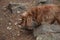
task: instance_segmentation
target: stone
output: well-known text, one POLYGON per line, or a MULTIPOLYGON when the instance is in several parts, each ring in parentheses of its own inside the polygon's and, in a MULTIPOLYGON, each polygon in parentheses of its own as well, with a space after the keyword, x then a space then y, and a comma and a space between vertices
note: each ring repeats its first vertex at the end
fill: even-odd
POLYGON ((27 4, 25 3, 14 3, 10 2, 12 3, 8 4, 7 9, 12 13, 20 13, 26 10, 27 6, 27 4))
POLYGON ((57 34, 53 33, 49 34, 48 33, 46 34, 41 34, 38 36, 37 36, 36 40, 60 40, 60 33, 55 33, 57 34))
POLYGON ((37 28, 35 28, 33 34, 34 32, 34 36, 40 35, 42 33, 59 33, 60 31, 60 25, 56 25, 52 24, 53 25, 48 24, 44 24, 42 25, 37 28))
POLYGON ((54 2, 54 0, 37 0, 33 3, 38 6, 38 5, 47 4, 53 4, 54 2))
POLYGON ((9 30, 13 29, 12 28, 8 26, 7 29, 9 30))

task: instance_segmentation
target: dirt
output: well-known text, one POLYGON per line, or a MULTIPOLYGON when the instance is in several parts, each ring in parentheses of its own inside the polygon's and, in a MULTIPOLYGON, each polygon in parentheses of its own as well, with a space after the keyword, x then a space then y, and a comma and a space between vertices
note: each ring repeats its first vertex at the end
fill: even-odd
MULTIPOLYGON (((20 23, 19 22, 20 13, 12 13, 8 10, 7 10, 3 7, 8 5, 10 1, 15 2, 19 2, 19 0, 18 1, 14 0, 0 0, 0 40, 35 40, 35 39, 32 33, 30 32, 24 31, 23 33, 20 29, 20 26, 16 23, 20 23)), ((28 3, 31 1, 32 0, 28 0, 28 3)), ((23 0, 25 3, 27 0, 23 0)), ((21 2, 23 1, 21 0, 20 0, 21 2)))
POLYGON ((0 40, 35 40, 35 37, 34 39, 33 34, 28 32, 24 32, 20 31, 20 29, 18 25, 17 24, 19 21, 20 14, 16 13, 14 13, 14 14, 10 12, 10 11, 5 9, 4 6, 8 5, 8 1, 6 0, 0 0, 0 40))

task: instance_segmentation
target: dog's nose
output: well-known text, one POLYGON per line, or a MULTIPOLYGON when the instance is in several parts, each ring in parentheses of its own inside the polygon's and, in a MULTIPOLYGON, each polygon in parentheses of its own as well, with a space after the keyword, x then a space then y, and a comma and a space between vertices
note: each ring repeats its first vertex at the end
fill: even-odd
POLYGON ((36 28, 38 24, 36 23, 38 22, 33 21, 32 24, 32 28, 36 28))

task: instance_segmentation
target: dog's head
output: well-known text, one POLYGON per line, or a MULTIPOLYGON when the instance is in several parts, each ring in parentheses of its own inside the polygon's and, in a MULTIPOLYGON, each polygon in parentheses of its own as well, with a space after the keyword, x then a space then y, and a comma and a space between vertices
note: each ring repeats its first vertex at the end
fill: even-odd
POLYGON ((22 13, 20 18, 21 20, 19 24, 20 26, 21 24, 21 28, 24 29, 33 30, 37 25, 37 24, 33 19, 33 18, 29 13, 25 12, 23 14, 22 13))

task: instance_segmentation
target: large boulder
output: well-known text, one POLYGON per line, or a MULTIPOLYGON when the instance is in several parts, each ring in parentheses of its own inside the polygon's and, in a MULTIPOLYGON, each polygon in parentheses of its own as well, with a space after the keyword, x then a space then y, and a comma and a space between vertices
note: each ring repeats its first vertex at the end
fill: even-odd
POLYGON ((60 25, 56 24, 57 25, 53 24, 49 25, 51 24, 43 24, 37 28, 35 28, 33 33, 36 38, 36 40, 59 40, 60 38, 60 25))

